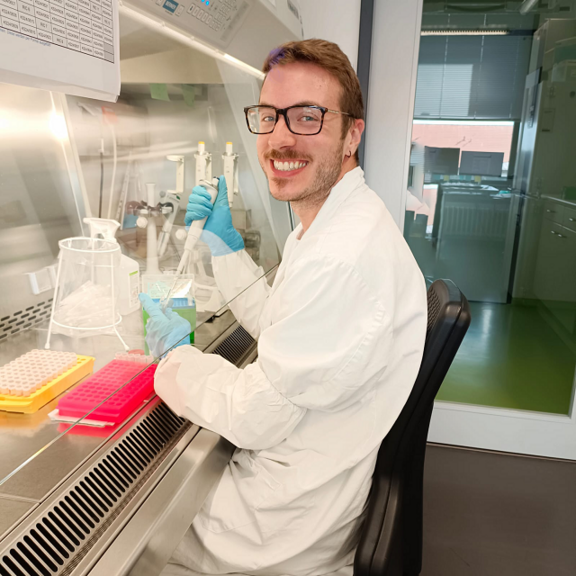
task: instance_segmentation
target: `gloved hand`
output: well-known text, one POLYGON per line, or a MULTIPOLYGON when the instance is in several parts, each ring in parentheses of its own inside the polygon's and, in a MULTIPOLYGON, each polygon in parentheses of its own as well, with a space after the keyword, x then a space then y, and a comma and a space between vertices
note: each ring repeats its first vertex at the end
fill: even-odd
POLYGON ((203 186, 195 186, 190 196, 185 217, 185 223, 188 227, 195 220, 207 219, 200 239, 208 245, 213 256, 220 256, 236 252, 244 248, 244 243, 241 236, 232 225, 232 217, 229 205, 226 181, 224 176, 220 176, 217 196, 213 206, 210 202, 210 195, 203 186))
POLYGON ((192 329, 189 322, 168 308, 163 313, 160 304, 156 303, 146 294, 140 293, 139 298, 145 311, 149 314, 149 318, 146 325, 146 341, 150 351, 155 357, 159 357, 166 353, 172 346, 177 346, 189 344, 189 338, 184 338, 191 333, 192 329))

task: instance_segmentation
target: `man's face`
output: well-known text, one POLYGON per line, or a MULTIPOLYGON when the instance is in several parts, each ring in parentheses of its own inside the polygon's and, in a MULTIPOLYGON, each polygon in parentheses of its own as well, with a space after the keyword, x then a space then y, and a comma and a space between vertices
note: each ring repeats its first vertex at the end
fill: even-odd
MULTIPOLYGON (((281 115, 272 133, 258 136, 257 145, 259 161, 268 179, 272 196, 283 201, 313 200, 317 197, 324 197, 341 176, 345 142, 342 138, 342 115, 326 112, 321 132, 316 135, 295 135, 288 130, 284 119, 281 115), (294 168, 286 170, 285 162, 294 163, 294 168)), ((293 63, 274 67, 268 74, 262 89, 259 103, 277 108, 284 108, 295 105, 318 105, 334 110, 339 110, 339 99, 341 88, 337 80, 324 70, 314 64, 302 63, 293 63)))

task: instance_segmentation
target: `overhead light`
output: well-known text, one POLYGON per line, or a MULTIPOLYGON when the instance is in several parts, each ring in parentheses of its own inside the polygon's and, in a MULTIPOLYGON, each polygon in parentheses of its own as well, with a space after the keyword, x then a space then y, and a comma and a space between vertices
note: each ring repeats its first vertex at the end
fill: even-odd
POLYGON ((126 15, 133 20, 155 30, 161 34, 173 38, 181 43, 220 61, 228 63, 245 72, 260 79, 264 79, 265 74, 259 70, 223 52, 212 47, 181 31, 174 28, 167 22, 158 18, 152 17, 145 14, 136 9, 121 3, 120 6, 120 13, 126 15))
POLYGON ((507 35, 511 32, 509 30, 501 29, 436 29, 432 30, 421 30, 421 36, 464 36, 507 35))
POLYGON ((539 0, 524 0, 519 9, 520 14, 524 15, 531 11, 534 7, 538 4, 539 0))

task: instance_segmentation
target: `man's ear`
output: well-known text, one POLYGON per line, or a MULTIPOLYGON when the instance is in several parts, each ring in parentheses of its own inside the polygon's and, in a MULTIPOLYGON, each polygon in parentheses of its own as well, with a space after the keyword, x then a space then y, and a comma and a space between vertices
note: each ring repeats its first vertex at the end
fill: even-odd
POLYGON ((346 153, 347 156, 349 152, 353 155, 355 154, 361 141, 362 134, 365 128, 365 124, 364 120, 360 119, 354 119, 349 129, 349 137, 348 150, 346 153))

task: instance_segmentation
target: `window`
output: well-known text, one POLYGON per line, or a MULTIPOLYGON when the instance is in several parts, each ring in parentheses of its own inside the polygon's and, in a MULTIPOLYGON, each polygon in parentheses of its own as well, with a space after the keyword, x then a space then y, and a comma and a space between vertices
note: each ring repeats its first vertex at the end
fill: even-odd
POLYGON ((480 152, 499 152, 504 154, 502 176, 507 177, 514 127, 514 122, 510 121, 438 120, 414 120, 412 142, 418 145, 418 148, 424 147, 443 148, 460 148, 460 160, 459 165, 461 165, 461 155, 463 151, 480 152))
POLYGON ((527 75, 532 36, 511 35, 507 36, 425 36, 421 38, 414 117, 418 119, 434 118, 439 119, 452 119, 459 118, 500 120, 520 118, 525 79, 527 75))

